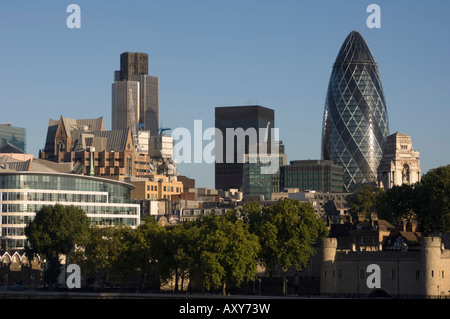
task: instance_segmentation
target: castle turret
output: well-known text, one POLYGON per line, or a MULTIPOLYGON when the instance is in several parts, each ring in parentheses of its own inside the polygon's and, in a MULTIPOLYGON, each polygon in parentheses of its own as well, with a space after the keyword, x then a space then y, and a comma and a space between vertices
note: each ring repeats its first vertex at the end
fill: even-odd
POLYGON ((326 238, 322 240, 321 255, 321 260, 320 283, 320 289, 321 293, 326 294, 331 294, 336 293, 336 267, 334 263, 336 254, 337 246, 337 238, 326 238))
POLYGON ((423 272, 423 294, 428 297, 431 297, 440 295, 442 286, 441 288, 440 286, 442 278, 441 271, 442 271, 441 262, 441 239, 438 237, 423 237, 422 248, 421 264, 423 272))

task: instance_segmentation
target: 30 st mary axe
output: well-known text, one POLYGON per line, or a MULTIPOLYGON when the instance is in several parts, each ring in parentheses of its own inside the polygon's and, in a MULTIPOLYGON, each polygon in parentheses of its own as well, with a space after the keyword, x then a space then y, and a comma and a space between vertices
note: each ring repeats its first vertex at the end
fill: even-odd
POLYGON ((383 154, 385 140, 389 133, 388 117, 384 93, 378 68, 370 49, 366 42, 359 32, 353 31, 348 35, 339 52, 333 67, 329 83, 324 112, 322 136, 322 160, 330 160, 343 167, 344 190, 353 192, 357 186, 365 183, 373 183, 377 181, 377 169, 383 154))

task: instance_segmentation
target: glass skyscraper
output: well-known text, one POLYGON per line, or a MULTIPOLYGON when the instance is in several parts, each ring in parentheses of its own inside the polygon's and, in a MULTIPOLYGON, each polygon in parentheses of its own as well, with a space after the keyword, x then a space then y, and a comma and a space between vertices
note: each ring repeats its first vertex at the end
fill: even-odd
POLYGON ((329 83, 323 120, 322 143, 322 160, 330 160, 343 167, 344 191, 354 191, 357 185, 368 183, 375 183, 377 179, 377 169, 383 153, 385 139, 389 134, 388 117, 383 89, 377 65, 366 42, 359 32, 353 31, 348 35, 339 52, 333 67, 329 83))
POLYGON ((6 124, 0 124, 0 147, 5 145, 9 143, 10 144, 26 153, 26 133, 24 128, 15 127, 8 123, 6 124))

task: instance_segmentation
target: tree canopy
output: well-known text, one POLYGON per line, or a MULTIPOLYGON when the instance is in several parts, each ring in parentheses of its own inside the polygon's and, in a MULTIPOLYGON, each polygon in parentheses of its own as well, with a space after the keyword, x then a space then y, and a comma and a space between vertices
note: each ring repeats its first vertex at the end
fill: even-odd
POLYGON ((256 263, 260 247, 257 236, 248 232, 248 227, 241 219, 237 218, 235 211, 219 216, 214 214, 203 216, 188 226, 188 229, 192 227, 197 231, 191 232, 197 245, 190 247, 194 257, 193 271, 200 276, 203 283, 207 289, 216 288, 222 286, 222 293, 226 294, 226 287, 227 283, 232 283, 239 286, 245 279, 253 279, 256 273, 256 263))
POLYGON ((32 256, 37 254, 46 259, 46 267, 44 270, 44 277, 50 288, 53 287, 60 273, 61 266, 60 257, 68 254, 74 251, 76 245, 85 243, 87 239, 89 227, 89 220, 84 211, 74 206, 65 206, 57 204, 53 206, 45 206, 37 212, 34 219, 29 223, 25 229, 25 234, 28 240, 27 248, 27 253, 32 256))
POLYGON ((425 232, 432 233, 441 233, 450 231, 450 165, 439 167, 431 170, 421 178, 421 182, 415 185, 415 199, 413 208, 416 214, 419 222, 424 228, 425 232))
MULTIPOLYGON (((255 223, 252 227, 260 240, 261 248, 260 258, 262 263, 269 272, 273 272, 276 267, 280 267, 283 273, 283 295, 286 295, 286 274, 289 267, 293 267, 299 270, 303 269, 307 264, 310 258, 314 253, 313 244, 319 239, 328 236, 328 230, 325 224, 315 213, 311 204, 289 199, 280 199, 276 204, 263 208, 259 218, 254 217, 249 219, 255 223)), ((252 214, 258 210, 253 206, 249 213, 252 214)))

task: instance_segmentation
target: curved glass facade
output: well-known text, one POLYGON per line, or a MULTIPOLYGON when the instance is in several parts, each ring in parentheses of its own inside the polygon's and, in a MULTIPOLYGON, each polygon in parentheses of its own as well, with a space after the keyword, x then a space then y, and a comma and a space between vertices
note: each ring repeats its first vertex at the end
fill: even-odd
POLYGON ((344 190, 353 191, 358 184, 377 182, 377 169, 383 153, 385 140, 389 133, 388 117, 383 89, 377 65, 366 42, 358 32, 353 31, 348 36, 342 46, 333 67, 329 83, 323 120, 322 143, 322 160, 330 160, 343 167, 343 174, 344 190))
POLYGON ((16 173, 12 174, 4 174, 0 175, 0 189, 28 189, 51 190, 79 191, 98 192, 106 192, 108 195, 110 203, 119 203, 130 202, 130 195, 131 189, 123 185, 112 180, 99 179, 81 175, 55 174, 43 174, 39 173, 35 174, 25 173, 16 173))
POLYGON ((85 211, 88 217, 93 225, 115 225, 122 224, 134 227, 140 223, 140 206, 132 203, 130 195, 134 186, 126 183, 105 179, 81 175, 57 174, 33 172, 22 172, 6 173, 0 173, 0 239, 3 245, 10 249, 21 249, 25 247, 26 239, 24 232, 26 225, 34 219, 35 213, 45 206, 52 205, 58 203, 64 205, 73 205, 85 211))

